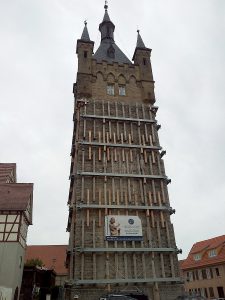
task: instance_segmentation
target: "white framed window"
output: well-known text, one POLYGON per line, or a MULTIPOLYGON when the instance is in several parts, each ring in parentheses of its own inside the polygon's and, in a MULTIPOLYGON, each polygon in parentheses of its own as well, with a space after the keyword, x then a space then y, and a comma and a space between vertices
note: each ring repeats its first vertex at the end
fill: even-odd
POLYGON ((194 254, 194 260, 196 261, 201 260, 201 254, 199 252, 198 254, 194 254))
POLYGON ((119 95, 121 96, 125 96, 126 94, 126 90, 124 85, 119 85, 119 95))
POLYGON ((209 249, 208 255, 209 257, 213 257, 217 256, 217 254, 216 249, 211 249, 210 251, 209 249))
POLYGON ((107 94, 113 96, 115 93, 114 89, 114 85, 112 84, 108 84, 107 87, 107 94))

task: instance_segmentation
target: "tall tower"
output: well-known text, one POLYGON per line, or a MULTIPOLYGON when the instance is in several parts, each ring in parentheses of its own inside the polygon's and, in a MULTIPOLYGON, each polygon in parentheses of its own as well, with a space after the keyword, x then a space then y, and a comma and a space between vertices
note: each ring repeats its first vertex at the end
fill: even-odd
POLYGON ((78 297, 83 300, 90 299, 97 299, 108 292, 141 291, 151 299, 171 300, 181 293, 181 281, 179 275, 177 255, 179 251, 176 246, 173 227, 169 216, 175 211, 170 207, 167 186, 170 181, 165 174, 164 165, 162 158, 165 153, 160 146, 157 130, 161 127, 156 122, 157 105, 155 107, 154 83, 150 58, 152 49, 146 48, 138 30, 137 42, 132 63, 114 42, 115 26, 108 15, 108 8, 106 4, 103 21, 99 24, 102 39, 99 47, 93 55, 94 42, 90 40, 86 23, 81 37, 77 42, 78 67, 77 81, 74 85, 74 124, 71 157, 68 229, 70 235, 68 255, 69 284, 71 293, 70 298, 78 297))

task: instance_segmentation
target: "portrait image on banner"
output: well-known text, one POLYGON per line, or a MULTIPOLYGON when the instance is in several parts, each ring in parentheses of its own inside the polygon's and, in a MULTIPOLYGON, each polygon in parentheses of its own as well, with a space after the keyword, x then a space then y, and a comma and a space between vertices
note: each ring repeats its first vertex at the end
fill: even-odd
POLYGON ((141 219, 137 216, 117 215, 107 215, 109 216, 105 216, 105 236, 106 240, 110 241, 139 241, 143 240, 141 219))

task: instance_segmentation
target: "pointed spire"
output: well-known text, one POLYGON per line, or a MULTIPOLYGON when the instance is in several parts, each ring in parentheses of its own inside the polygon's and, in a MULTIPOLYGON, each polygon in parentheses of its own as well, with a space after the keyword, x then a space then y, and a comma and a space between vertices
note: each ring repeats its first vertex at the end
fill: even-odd
POLYGON ((99 29, 101 33, 101 41, 114 41, 114 32, 115 26, 111 20, 110 19, 108 13, 108 8, 107 1, 105 1, 104 10, 105 8, 105 13, 102 21, 99 26, 99 29))
POLYGON ((144 43, 142 39, 140 34, 140 30, 137 30, 138 36, 137 37, 137 41, 136 48, 146 48, 144 43))
POLYGON ((111 21, 109 16, 108 13, 108 4, 107 6, 108 2, 106 1, 105 0, 104 10, 105 8, 105 13, 103 18, 103 22, 107 21, 111 21))
POLYGON ((90 41, 90 39, 87 27, 87 22, 85 19, 84 23, 85 25, 81 36, 81 40, 88 41, 90 41))
POLYGON ((115 43, 114 38, 114 34, 115 26, 111 20, 110 19, 108 13, 108 4, 106 0, 105 2, 104 8, 105 10, 103 20, 99 25, 99 30, 101 33, 101 42, 99 47, 93 56, 93 58, 97 60, 99 62, 103 61, 103 60, 111 63, 114 62, 131 64, 131 62, 115 43))

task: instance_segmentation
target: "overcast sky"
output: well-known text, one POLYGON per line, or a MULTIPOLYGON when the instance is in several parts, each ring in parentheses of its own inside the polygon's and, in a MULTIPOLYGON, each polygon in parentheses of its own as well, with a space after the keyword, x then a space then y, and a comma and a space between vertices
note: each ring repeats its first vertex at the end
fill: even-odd
MULTIPOLYGON (((152 62, 157 101, 159 108, 157 118, 162 127, 159 133, 161 145, 167 152, 165 163, 167 176, 173 180, 169 188, 171 206, 177 210, 172 217, 178 247, 183 249, 183 254, 178 257, 185 258, 193 243, 205 239, 225 234, 225 116, 225 0, 110 0, 109 5, 109 14, 116 27, 115 32, 116 43, 131 60, 136 42, 136 31, 138 27, 146 46, 152 48, 152 62)), ((77 39, 81 36, 84 20, 87 19, 89 33, 97 48, 100 41, 98 27, 104 15, 104 1, 96 0, 0 0, 0 162, 17 162, 18 182, 34 182, 34 220, 29 229, 28 244, 60 244, 69 242, 66 228, 68 211, 67 204, 69 186, 70 154, 73 124, 72 120, 73 106, 72 86, 76 79, 77 60, 75 51, 77 39)))

